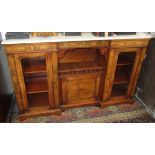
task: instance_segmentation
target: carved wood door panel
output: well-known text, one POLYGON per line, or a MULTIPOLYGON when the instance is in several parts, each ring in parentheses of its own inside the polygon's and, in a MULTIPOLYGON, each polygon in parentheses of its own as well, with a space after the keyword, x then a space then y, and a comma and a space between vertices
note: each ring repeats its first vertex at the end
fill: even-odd
POLYGON ((100 79, 100 75, 78 75, 80 76, 76 76, 64 77, 62 80, 62 87, 61 85, 62 93, 62 100, 63 104, 67 105, 70 104, 74 104, 88 102, 96 102, 98 100, 99 96, 99 89, 100 79))
POLYGON ((38 53, 40 52, 36 53, 33 53, 15 54, 15 61, 18 79, 21 92, 23 101, 23 103, 25 110, 27 110, 31 108, 42 107, 47 107, 54 108, 53 86, 52 79, 52 73, 51 56, 50 52, 44 52, 38 53))

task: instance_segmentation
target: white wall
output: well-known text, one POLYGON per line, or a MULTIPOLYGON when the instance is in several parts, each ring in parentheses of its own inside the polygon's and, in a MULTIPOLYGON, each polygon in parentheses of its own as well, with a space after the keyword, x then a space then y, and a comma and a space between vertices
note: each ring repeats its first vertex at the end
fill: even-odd
MULTIPOLYGON (((10 74, 8 66, 7 58, 5 53, 1 45, 0 46, 0 94, 9 94, 13 93, 12 81, 11 80, 10 74)), ((1 34, 0 36, 0 41, 1 39, 1 34)))

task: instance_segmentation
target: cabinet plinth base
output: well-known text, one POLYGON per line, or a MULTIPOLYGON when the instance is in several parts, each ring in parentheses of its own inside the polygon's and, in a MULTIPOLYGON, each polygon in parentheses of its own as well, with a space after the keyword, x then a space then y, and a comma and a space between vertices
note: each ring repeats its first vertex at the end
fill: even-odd
POLYGON ((99 106, 99 102, 93 101, 94 102, 90 102, 78 103, 74 104, 62 105, 61 106, 62 111, 64 111, 71 108, 75 108, 87 106, 99 106))
POLYGON ((135 100, 124 97, 116 97, 118 98, 113 98, 109 100, 104 102, 100 102, 101 109, 102 108, 106 108, 104 107, 110 106, 122 104, 132 104, 135 102, 133 101, 135 100))
POLYGON ((29 111, 24 113, 25 114, 20 114, 19 116, 19 120, 21 121, 25 121, 24 120, 29 118, 42 116, 53 115, 61 115, 61 109, 51 109, 51 110, 47 107, 39 107, 35 108, 30 108, 30 110, 29 111))

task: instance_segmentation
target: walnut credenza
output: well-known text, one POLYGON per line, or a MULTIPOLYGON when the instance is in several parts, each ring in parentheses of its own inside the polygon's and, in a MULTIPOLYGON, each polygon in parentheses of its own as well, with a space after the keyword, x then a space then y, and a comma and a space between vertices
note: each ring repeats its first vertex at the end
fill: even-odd
POLYGON ((68 108, 90 105, 95 105, 103 107, 116 104, 125 103, 133 103, 133 99, 132 99, 144 57, 149 43, 149 39, 132 39, 130 40, 116 40, 94 41, 83 41, 61 42, 38 43, 12 44, 4 45, 7 56, 17 100, 19 110, 19 114, 21 120, 29 117, 54 114, 61 114, 62 111, 68 108))

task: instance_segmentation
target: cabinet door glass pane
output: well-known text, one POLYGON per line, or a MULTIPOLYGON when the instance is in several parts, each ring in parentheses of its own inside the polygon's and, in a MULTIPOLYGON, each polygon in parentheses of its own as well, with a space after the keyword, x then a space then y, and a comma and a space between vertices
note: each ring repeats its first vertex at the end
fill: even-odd
POLYGON ((37 57, 33 58, 25 58, 21 60, 22 67, 24 79, 26 90, 29 107, 33 107, 46 106, 49 104, 48 95, 48 83, 47 79, 46 62, 46 58, 42 57, 37 57))
POLYGON ((130 80, 131 75, 133 66, 134 64, 136 53, 137 52, 121 52, 118 57, 118 58, 115 74, 112 88, 112 92, 111 96, 113 97, 120 96, 125 96, 127 92, 128 86, 128 84, 130 80))

